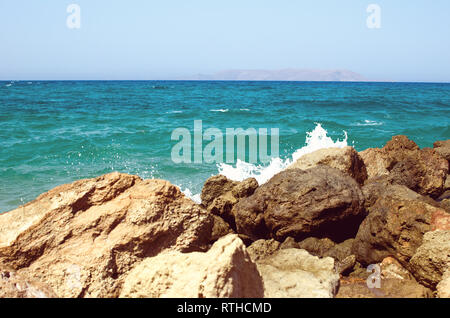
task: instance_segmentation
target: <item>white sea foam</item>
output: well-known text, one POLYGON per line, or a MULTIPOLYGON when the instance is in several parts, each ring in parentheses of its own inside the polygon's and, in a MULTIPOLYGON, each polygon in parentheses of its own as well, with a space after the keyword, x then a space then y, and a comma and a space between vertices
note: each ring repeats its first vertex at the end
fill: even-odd
POLYGON ((379 126, 384 124, 382 122, 378 122, 370 120, 364 120, 364 122, 362 123, 356 123, 356 126, 379 126))
POLYGON ((186 188, 186 189, 181 191, 184 195, 196 203, 199 204, 201 203, 201 199, 200 194, 193 194, 190 189, 186 188))
POLYGON ((235 166, 224 164, 219 164, 218 167, 219 173, 234 181, 241 181, 251 177, 254 177, 260 185, 265 183, 276 174, 282 171, 302 156, 320 149, 334 147, 342 148, 348 145, 347 140, 347 134, 344 130, 344 139, 333 141, 332 138, 327 135, 327 132, 319 122, 312 132, 307 132, 306 136, 305 145, 294 152, 291 157, 286 159, 276 158, 272 159, 269 165, 265 166, 251 164, 238 160, 235 166))
MULTIPOLYGON (((307 132, 306 135, 305 145, 294 152, 290 158, 283 159, 279 158, 273 158, 269 164, 265 166, 252 164, 239 160, 237 162, 235 166, 222 163, 218 165, 218 172, 230 179, 236 181, 242 181, 248 178, 253 177, 257 180, 260 185, 265 183, 269 180, 276 174, 282 171, 302 156, 320 149, 333 147, 342 148, 348 145, 347 141, 348 139, 347 133, 345 130, 343 140, 339 140, 333 141, 333 139, 327 135, 327 132, 320 123, 317 123, 315 128, 311 132, 307 132)), ((190 199, 197 203, 201 202, 200 194, 193 194, 190 189, 186 188, 183 192, 190 199)))
POLYGON ((229 111, 229 109, 212 109, 209 111, 214 112, 223 112, 224 113, 229 111))
POLYGON ((166 114, 172 114, 183 113, 183 111, 179 110, 176 110, 172 111, 166 112, 166 114))
POLYGON ((250 109, 246 108, 241 108, 240 111, 250 111, 250 109))

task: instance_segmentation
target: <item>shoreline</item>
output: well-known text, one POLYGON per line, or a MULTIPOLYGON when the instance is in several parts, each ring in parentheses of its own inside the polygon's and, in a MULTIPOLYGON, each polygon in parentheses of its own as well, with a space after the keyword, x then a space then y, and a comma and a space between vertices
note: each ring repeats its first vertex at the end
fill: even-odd
POLYGON ((220 174, 205 180, 199 205, 187 198, 179 188, 164 180, 146 179, 116 172, 59 186, 14 210, 0 214, 0 272, 6 273, 0 281, 0 297, 214 297, 345 297, 449 297, 450 260, 443 251, 450 250, 450 140, 434 142, 434 148, 420 148, 405 136, 395 136, 382 148, 370 148, 358 153, 353 147, 323 148, 302 156, 262 185, 253 178, 235 182, 220 174), (380 288, 368 286, 367 266, 378 266, 380 288), (180 272, 175 266, 181 263, 190 264, 180 272), (228 280, 229 275, 237 276, 237 281, 228 280), (189 281, 183 279, 186 275, 194 277, 189 281), (217 289, 219 280, 225 285, 217 289))

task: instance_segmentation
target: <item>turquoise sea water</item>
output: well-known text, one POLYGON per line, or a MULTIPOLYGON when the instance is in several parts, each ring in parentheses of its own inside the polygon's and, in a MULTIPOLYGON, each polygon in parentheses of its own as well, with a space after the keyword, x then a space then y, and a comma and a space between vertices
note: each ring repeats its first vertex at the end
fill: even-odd
POLYGON ((175 164, 171 159, 171 149, 177 143, 170 140, 174 128, 185 127, 193 132, 194 120, 202 120, 204 129, 215 127, 225 132, 225 128, 280 128, 280 158, 287 158, 296 150, 304 146, 306 133, 313 131, 319 122, 333 140, 344 139, 347 131, 347 143, 360 150, 370 147, 381 147, 395 134, 406 134, 421 147, 431 146, 435 140, 450 139, 450 84, 392 83, 261 82, 131 81, 73 81, 37 82, 22 81, 18 82, 0 82, 0 211, 7 211, 33 199, 38 195, 58 185, 82 178, 94 177, 114 170, 139 175, 144 178, 164 178, 194 193, 200 192, 203 182, 218 171, 216 164, 175 164))

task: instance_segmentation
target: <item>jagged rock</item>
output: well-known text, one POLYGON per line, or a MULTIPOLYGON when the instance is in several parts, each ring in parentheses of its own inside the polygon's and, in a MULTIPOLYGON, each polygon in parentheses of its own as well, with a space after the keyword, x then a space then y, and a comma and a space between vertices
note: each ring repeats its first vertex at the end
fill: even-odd
POLYGON ((44 284, 33 279, 29 279, 18 274, 13 270, 2 267, 0 267, 0 298, 56 298, 57 296, 50 287, 44 284))
MULTIPOLYGON (((444 186, 444 191, 450 191, 450 173, 448 176, 447 174, 446 180, 444 186)), ((450 197, 450 194, 449 195, 450 197)))
POLYGON ((363 195, 357 182, 337 169, 325 166, 318 166, 307 170, 293 169, 282 171, 256 190, 254 194, 249 197, 241 199, 233 208, 238 233, 244 233, 254 240, 272 237, 280 241, 289 236, 300 239, 310 236, 326 236, 334 239, 353 237, 364 215, 363 204, 363 195))
POLYGON ((212 215, 213 219, 213 224, 211 236, 211 243, 213 243, 223 236, 234 233, 234 232, 231 228, 228 223, 224 221, 221 217, 214 215, 212 215))
POLYGON ((336 264, 337 272, 341 274, 346 274, 352 270, 356 263, 356 259, 355 255, 352 255, 352 247, 354 239, 349 239, 345 241, 338 244, 327 238, 318 238, 310 237, 298 243, 296 247, 307 250, 310 253, 315 256, 322 257, 331 257, 336 260, 336 264))
POLYGON ((320 165, 325 165, 337 169, 354 178, 358 183, 363 184, 367 177, 367 173, 365 165, 362 159, 358 153, 353 147, 348 146, 343 148, 330 148, 320 149, 311 153, 304 155, 288 167, 288 169, 296 169, 294 168, 305 170, 320 165))
POLYGON ((355 239, 348 239, 338 244, 335 244, 332 248, 325 252, 323 256, 327 256, 332 257, 339 261, 342 261, 348 257, 352 255, 352 248, 354 240, 355 239))
POLYGON ((450 298, 450 269, 448 269, 444 274, 442 277, 442 279, 437 286, 437 296, 440 298, 450 298))
POLYGON ((210 205, 214 200, 227 192, 231 191, 239 182, 233 181, 222 175, 215 175, 206 180, 202 189, 201 196, 202 205, 206 207, 210 205))
POLYGON ((143 180, 136 176, 117 173, 112 173, 96 178, 77 181, 71 184, 60 186, 40 196, 34 201, 13 211, 0 215, 0 260, 17 270, 19 274, 35 278, 48 284, 59 297, 116 297, 119 293, 123 276, 144 258, 153 256, 168 248, 184 252, 206 250, 211 237, 212 217, 209 213, 183 195, 177 187, 164 180, 143 180))
POLYGON ((338 261, 336 267, 337 274, 338 273, 342 275, 345 275, 352 271, 354 267, 356 264, 356 257, 355 255, 351 255, 349 256, 348 256, 341 261, 338 261))
POLYGON ((450 138, 449 140, 441 141, 436 141, 433 146, 435 151, 448 161, 450 162, 450 138))
POLYGON ((284 241, 284 242, 281 243, 280 248, 280 249, 295 248, 300 248, 299 243, 295 241, 295 239, 291 237, 287 237, 284 241))
POLYGON ((434 228, 438 227, 438 224, 434 223, 433 219, 445 212, 441 209, 419 200, 415 199, 416 195, 412 190, 404 188, 401 191, 387 192, 372 205, 369 209, 369 214, 362 223, 356 236, 352 249, 357 258, 363 265, 379 263, 385 258, 389 256, 395 257, 403 266, 409 270, 409 261, 421 244, 423 235, 434 228))
POLYGON ((343 277, 340 281, 340 288, 335 298, 433 298, 433 292, 413 280, 405 280, 390 278, 380 280, 380 288, 369 288, 365 279, 349 277, 343 277))
POLYGON ((271 255, 279 249, 280 249, 280 242, 277 241, 273 239, 265 240, 263 238, 252 243, 247 249, 248 252, 252 260, 256 262, 257 261, 263 258, 267 257, 271 255))
MULTIPOLYGON (((450 190, 446 190, 437 200, 438 201, 440 206, 449 213, 450 213, 450 190)), ((450 179, 449 177, 447 183, 450 183, 450 179)))
POLYGON ((418 249, 410 261, 411 270, 417 281, 426 286, 434 289, 439 282, 440 282, 445 271, 450 270, 450 231, 445 231, 439 230, 426 233, 423 238, 423 244, 418 249))
POLYGON ((333 298, 337 291, 339 282, 339 276, 335 271, 334 259, 328 257, 321 259, 315 256, 310 255, 307 251, 299 249, 283 249, 277 251, 273 254, 258 261, 257 266, 264 282, 264 296, 271 298, 333 298))
POLYGON ((208 179, 205 183, 201 194, 202 204, 209 212, 222 218, 230 225, 232 229, 236 229, 235 218, 232 212, 232 208, 240 199, 252 195, 258 186, 258 182, 253 177, 240 182, 232 181, 221 175, 217 175, 208 179))
POLYGON ((182 298, 225 297, 241 298, 248 297, 263 297, 264 291, 262 279, 255 265, 251 260, 241 240, 235 235, 228 235, 218 240, 207 253, 196 252, 192 253, 182 253, 174 251, 163 252, 156 256, 144 260, 129 273, 125 279, 123 288, 120 297, 173 297, 182 298))
POLYGON ((441 207, 440 203, 434 200, 429 197, 421 195, 413 191, 405 186, 396 184, 392 184, 391 181, 384 177, 377 177, 367 181, 365 185, 361 188, 365 199, 364 204, 366 210, 369 210, 371 206, 375 204, 378 199, 388 195, 394 199, 396 198, 400 200, 405 199, 421 201, 430 205, 437 207, 441 207))
POLYGON ((405 136, 395 136, 382 148, 370 148, 360 152, 360 154, 366 166, 369 179, 383 176, 392 183, 403 185, 421 194, 430 196, 436 198, 442 193, 446 176, 449 170, 449 163, 439 154, 432 149, 428 148, 422 150, 412 141, 405 136))
POLYGON ((256 179, 254 178, 248 178, 237 184, 231 191, 233 196, 237 198, 244 198, 249 196, 252 195, 259 185, 256 179))
POLYGON ((298 248, 303 249, 315 256, 324 257, 327 252, 334 247, 337 244, 330 239, 328 238, 321 238, 309 237, 305 239, 298 243, 298 248))

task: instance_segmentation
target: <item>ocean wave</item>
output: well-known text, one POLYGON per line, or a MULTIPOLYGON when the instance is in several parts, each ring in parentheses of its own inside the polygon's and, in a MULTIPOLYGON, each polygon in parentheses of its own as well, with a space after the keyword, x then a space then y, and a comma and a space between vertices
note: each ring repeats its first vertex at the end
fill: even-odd
POLYGON ((167 114, 172 114, 183 113, 183 111, 179 110, 175 110, 173 111, 169 111, 165 113, 167 114))
MULTIPOLYGON (((311 132, 307 132, 306 135, 305 145, 292 153, 291 157, 285 159, 279 158, 273 158, 267 166, 253 164, 238 160, 237 161, 235 166, 223 163, 217 164, 218 173, 234 181, 241 181, 252 177, 256 179, 260 185, 265 183, 278 173, 284 170, 302 156, 320 149, 333 147, 342 148, 348 146, 348 136, 346 131, 343 131, 344 135, 344 139, 335 141, 330 137, 328 136, 328 132, 323 128, 321 123, 316 123, 315 127, 311 132)), ((183 191, 183 193, 197 203, 201 203, 200 194, 193 194, 189 188, 183 191)))
POLYGON ((229 109, 212 109, 209 111, 214 112, 220 112, 224 113, 229 111, 229 109))
POLYGON ((242 108, 238 110, 242 111, 250 111, 250 109, 246 108, 242 108))
POLYGON ((364 122, 362 123, 356 123, 355 126, 380 126, 384 124, 382 122, 378 122, 370 120, 364 120, 364 122))
POLYGON ((185 196, 193 201, 198 204, 201 204, 201 199, 200 194, 193 194, 190 189, 186 188, 185 190, 181 190, 180 188, 181 191, 185 196))

